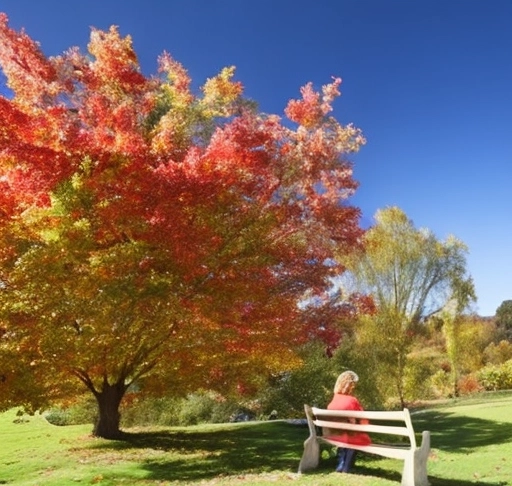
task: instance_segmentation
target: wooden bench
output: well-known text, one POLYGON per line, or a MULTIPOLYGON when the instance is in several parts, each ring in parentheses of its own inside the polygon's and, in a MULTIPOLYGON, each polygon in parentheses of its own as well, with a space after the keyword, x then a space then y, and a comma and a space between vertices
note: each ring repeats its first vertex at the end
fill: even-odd
POLYGON ((422 445, 417 448, 415 434, 408 409, 401 411, 342 411, 321 409, 304 405, 310 434, 304 443, 304 451, 299 467, 299 473, 316 468, 320 459, 320 443, 323 442, 337 447, 348 448, 385 457, 404 460, 401 486, 428 486, 427 467, 427 462, 430 450, 430 431, 422 431, 422 445), (342 442, 333 435, 341 432, 363 432, 369 434, 372 438, 372 443, 368 445, 359 445, 342 442), (385 444, 373 443, 373 434, 381 434, 406 437, 409 442, 405 444, 385 444), (356 423, 361 419, 365 419, 371 422, 364 424, 356 423), (317 435, 317 427, 322 429, 322 435, 317 435))

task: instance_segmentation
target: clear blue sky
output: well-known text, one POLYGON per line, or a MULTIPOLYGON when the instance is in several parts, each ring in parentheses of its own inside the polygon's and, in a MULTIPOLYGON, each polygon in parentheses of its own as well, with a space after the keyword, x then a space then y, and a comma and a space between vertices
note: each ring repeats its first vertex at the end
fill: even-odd
POLYGON ((512 0, 66 0, 0 0, 0 10, 8 14, 12 27, 25 28, 29 35, 40 42, 45 54, 56 55, 74 45, 86 48, 91 26, 106 30, 112 24, 118 25, 123 35, 131 34, 145 74, 155 73, 157 56, 166 49, 188 69, 197 86, 228 64, 237 66, 237 78, 244 83, 247 95, 259 102, 261 110, 281 114, 289 98, 296 97, 300 86, 311 80, 318 87, 337 75, 343 78, 343 96, 335 105, 335 116, 343 123, 352 122, 363 130, 369 143, 353 158, 356 177, 361 185, 352 202, 363 210, 363 224, 369 225, 376 210, 393 204, 402 208, 418 227, 431 228, 441 240, 452 233, 469 246, 468 268, 474 279, 479 300, 475 310, 482 315, 493 315, 501 302, 512 297, 512 0))

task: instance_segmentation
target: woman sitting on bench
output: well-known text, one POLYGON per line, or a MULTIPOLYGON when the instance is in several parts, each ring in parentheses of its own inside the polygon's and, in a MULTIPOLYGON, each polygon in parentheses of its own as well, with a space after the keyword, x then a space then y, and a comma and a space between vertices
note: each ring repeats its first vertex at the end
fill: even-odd
MULTIPOLYGON (((363 411, 363 408, 357 398, 352 394, 359 379, 358 375, 352 371, 345 371, 339 375, 334 387, 334 396, 327 408, 331 410, 344 410, 363 411)), ((352 449, 338 448, 337 454, 338 462, 336 472, 349 472, 355 461, 355 455, 356 451, 352 449)), ((364 445, 369 445, 372 441, 367 434, 359 432, 346 433, 336 435, 341 441, 353 444, 364 445)), ((361 423, 367 423, 369 422, 361 419, 361 423)))

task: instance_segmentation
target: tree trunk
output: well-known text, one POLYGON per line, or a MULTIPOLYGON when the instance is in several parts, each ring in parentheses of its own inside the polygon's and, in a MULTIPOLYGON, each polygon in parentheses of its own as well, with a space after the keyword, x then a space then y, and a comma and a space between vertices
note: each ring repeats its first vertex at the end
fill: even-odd
POLYGON ((459 396, 458 377, 458 373, 456 369, 454 369, 453 372, 453 394, 455 398, 458 398, 459 396))
POLYGON ((98 405, 98 417, 93 430, 93 435, 99 437, 107 439, 117 439, 121 436, 120 425, 120 416, 119 407, 126 390, 124 383, 118 383, 111 385, 106 382, 103 385, 101 392, 95 394, 98 405))
POLYGON ((403 354, 403 348, 398 351, 397 360, 397 379, 396 381, 397 391, 401 406, 402 409, 406 407, 405 398, 404 382, 405 368, 405 362, 406 358, 403 354))
POLYGON ((403 380, 403 376, 400 374, 397 379, 397 388, 398 396, 400 403, 402 409, 406 407, 406 403, 404 391, 403 380))

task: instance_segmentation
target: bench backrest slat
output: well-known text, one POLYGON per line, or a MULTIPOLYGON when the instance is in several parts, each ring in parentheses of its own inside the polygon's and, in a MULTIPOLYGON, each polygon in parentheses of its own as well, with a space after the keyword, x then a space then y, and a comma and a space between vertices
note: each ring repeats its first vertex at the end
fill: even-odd
POLYGON ((356 411, 334 410, 321 409, 316 407, 311 407, 314 416, 318 416, 327 417, 332 416, 341 417, 345 416, 350 417, 361 418, 371 420, 400 421, 404 422, 407 414, 403 411, 408 409, 397 411, 356 411))
MULTIPOLYGON (((407 427, 389 426, 384 425, 362 424, 343 423, 343 430, 370 433, 375 433, 393 435, 398 435, 407 437, 411 434, 407 427)), ((314 422, 316 426, 324 428, 334 429, 339 428, 341 422, 328 421, 317 419, 314 422)))

